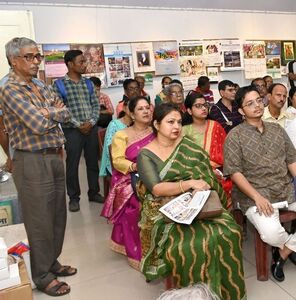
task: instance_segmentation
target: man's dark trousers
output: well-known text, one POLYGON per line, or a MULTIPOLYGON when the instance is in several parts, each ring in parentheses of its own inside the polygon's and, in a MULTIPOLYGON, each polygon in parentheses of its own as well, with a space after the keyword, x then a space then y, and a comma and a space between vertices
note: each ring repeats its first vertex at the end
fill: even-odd
POLYGON ((89 189, 88 192, 88 197, 92 198, 99 193, 99 186, 98 179, 99 174, 98 161, 99 157, 98 140, 98 130, 96 124, 92 129, 89 135, 85 135, 80 132, 78 128, 63 128, 64 134, 66 138, 65 148, 67 156, 66 159, 66 175, 67 193, 71 201, 75 201, 79 202, 81 193, 80 189, 79 178, 79 164, 82 151, 83 149, 86 163, 88 184, 89 189))

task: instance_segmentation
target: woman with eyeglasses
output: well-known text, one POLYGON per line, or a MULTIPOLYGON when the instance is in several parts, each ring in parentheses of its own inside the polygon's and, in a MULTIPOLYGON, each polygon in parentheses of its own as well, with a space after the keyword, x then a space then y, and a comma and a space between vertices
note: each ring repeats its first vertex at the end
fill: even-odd
POLYGON ((231 180, 223 177, 222 168, 223 170, 223 148, 226 136, 226 133, 222 126, 217 122, 212 120, 207 119, 209 111, 209 105, 204 98, 202 94, 194 91, 190 91, 185 100, 185 106, 187 110, 187 114, 189 117, 187 120, 189 125, 183 126, 183 134, 189 137, 208 153, 210 157, 210 163, 213 169, 213 170, 227 195, 227 208, 229 209, 232 204, 230 194, 232 186, 231 180))
POLYGON ((128 78, 130 79, 126 79, 123 83, 124 92, 123 99, 120 101, 118 103, 116 107, 116 114, 118 118, 121 118, 123 115, 123 105, 125 100, 127 101, 135 97, 140 96, 140 90, 139 83, 134 79, 128 78))
POLYGON ((176 80, 168 85, 165 89, 166 99, 165 103, 171 103, 177 105, 178 108, 181 113, 182 117, 182 125, 187 124, 186 117, 186 113, 185 115, 186 109, 184 103, 184 92, 183 87, 181 82, 176 80))

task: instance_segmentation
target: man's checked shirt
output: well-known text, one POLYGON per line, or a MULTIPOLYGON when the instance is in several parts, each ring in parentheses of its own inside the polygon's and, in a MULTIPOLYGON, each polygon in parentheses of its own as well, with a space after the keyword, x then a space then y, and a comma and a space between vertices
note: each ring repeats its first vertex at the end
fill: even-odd
POLYGON ((64 135, 58 124, 70 120, 70 114, 67 108, 60 109, 54 108, 54 102, 59 98, 52 90, 37 79, 33 79, 32 81, 41 95, 42 99, 34 93, 31 86, 24 81, 11 70, 9 76, 9 78, 5 85, 0 90, 0 97, 2 100, 2 107, 4 115, 4 123, 7 130, 12 148, 20 150, 33 151, 49 148, 61 147, 64 143, 64 135), (45 118, 39 110, 45 107, 49 113, 49 118, 45 118))

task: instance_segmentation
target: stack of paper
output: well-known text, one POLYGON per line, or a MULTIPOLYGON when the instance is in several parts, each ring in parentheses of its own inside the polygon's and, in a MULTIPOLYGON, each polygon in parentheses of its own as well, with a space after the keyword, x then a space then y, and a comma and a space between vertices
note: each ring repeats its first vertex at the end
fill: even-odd
POLYGON ((8 258, 7 247, 3 238, 0 238, 0 290, 3 289, 16 285, 20 284, 21 282, 19 274, 18 264, 13 264, 9 266, 8 265, 8 258))

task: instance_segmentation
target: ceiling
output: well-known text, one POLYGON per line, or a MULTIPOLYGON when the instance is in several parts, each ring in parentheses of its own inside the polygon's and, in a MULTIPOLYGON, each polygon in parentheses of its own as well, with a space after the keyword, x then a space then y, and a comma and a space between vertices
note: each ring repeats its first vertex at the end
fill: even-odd
POLYGON ((240 10, 284 12, 296 12, 296 0, 246 0, 248 1, 240 0, 165 0, 40 0, 36 1, 32 0, 26 1, 12 0, 10 1, 0 1, 0 4, 13 4, 36 5, 40 4, 45 5, 45 4, 54 5, 56 4, 61 5, 63 4, 68 5, 82 5, 115 6, 138 7, 160 8, 189 9, 199 9, 222 10, 240 10))

